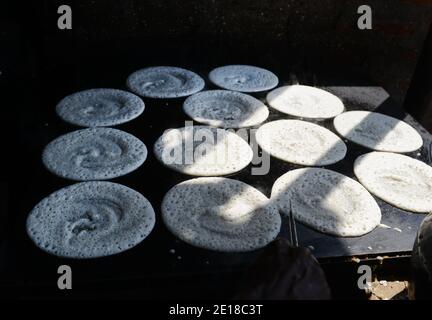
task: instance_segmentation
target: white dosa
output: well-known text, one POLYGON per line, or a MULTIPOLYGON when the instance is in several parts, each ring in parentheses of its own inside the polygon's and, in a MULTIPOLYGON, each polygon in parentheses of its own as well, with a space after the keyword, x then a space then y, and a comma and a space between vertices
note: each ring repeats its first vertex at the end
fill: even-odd
POLYGON ((72 185, 59 190, 46 197, 35 206, 27 218, 27 233, 37 246, 43 250, 52 254, 63 257, 81 259, 107 256, 122 252, 133 247, 145 239, 153 229, 155 222, 155 213, 150 203, 143 195, 132 189, 116 183, 97 181, 91 181, 72 185))
POLYGON ((432 167, 420 161, 407 156, 393 153, 381 152, 371 152, 357 158, 354 164, 354 170, 355 174, 361 183, 373 194, 396 207, 409 211, 416 212, 428 212, 432 211, 432 167))
POLYGON ((259 100, 249 95, 238 92, 223 90, 211 90, 197 93, 187 98, 183 105, 183 109, 187 115, 197 122, 213 126, 227 128, 238 128, 255 126, 265 121, 269 114, 268 108, 259 100))
POLYGON ((338 97, 324 90, 313 87, 301 85, 291 85, 289 86, 283 86, 269 92, 267 96, 267 103, 273 108, 283 113, 302 118, 319 119, 325 119, 332 118, 344 111, 344 104, 338 97))
POLYGON ((247 142, 237 135, 224 129, 205 126, 193 126, 167 130, 156 142, 154 146, 154 151, 156 158, 169 168, 185 174, 197 176, 216 176, 225 175, 237 172, 243 169, 252 161, 253 155, 253 151, 247 142))
POLYGON ((185 181, 173 187, 165 196, 162 203, 162 217, 165 224, 170 231, 184 241, 192 245, 217 251, 234 252, 240 252, 253 250, 263 247, 276 238, 280 230, 281 220, 279 213, 276 207, 270 203, 268 198, 259 191, 251 186, 240 181, 224 178, 208 177, 206 178, 198 178, 185 181))
POLYGON ((417 131, 412 127, 406 123, 400 120, 383 114, 366 111, 350 111, 337 116, 334 120, 334 126, 336 131, 343 137, 358 144, 373 150, 392 152, 401 152, 401 153, 414 151, 420 148, 423 144, 423 140, 417 131))
POLYGON ((298 120, 279 120, 267 123, 260 127, 256 133, 256 141, 263 150, 278 159, 296 164, 311 166, 321 166, 336 163, 345 157, 347 149, 345 144, 336 134, 325 128, 315 124, 298 120))
POLYGON ((375 200, 361 184, 350 178, 334 171, 318 168, 304 168, 291 171, 279 177, 273 185, 271 198, 285 215, 292 209, 294 217, 309 226, 322 232, 338 236, 360 236, 371 231, 381 222, 381 211, 375 200))

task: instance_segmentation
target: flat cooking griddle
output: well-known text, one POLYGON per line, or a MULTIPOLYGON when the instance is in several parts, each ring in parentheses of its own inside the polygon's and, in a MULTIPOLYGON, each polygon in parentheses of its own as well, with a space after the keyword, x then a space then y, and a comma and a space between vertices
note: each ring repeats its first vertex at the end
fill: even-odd
MULTIPOLYGON (((65 83, 44 77, 54 87, 46 91, 40 90, 44 83, 27 92, 29 97, 36 97, 33 106, 26 108, 22 115, 20 137, 26 164, 16 178, 21 194, 14 200, 14 206, 10 212, 9 238, 5 244, 0 261, 0 281, 24 285, 48 285, 54 288, 56 284, 58 265, 69 264, 74 271, 74 281, 88 282, 165 277, 183 275, 214 274, 235 270, 242 270, 254 260, 261 250, 248 253, 220 253, 193 247, 177 239, 163 225, 160 215, 160 204, 165 193, 175 184, 193 177, 180 174, 163 167, 155 158, 151 151, 152 145, 165 129, 184 126, 185 120, 189 120, 181 110, 183 99, 160 100, 144 99, 146 106, 144 113, 136 120, 116 127, 140 138, 150 151, 146 162, 137 170, 123 177, 110 180, 130 187, 142 193, 154 206, 157 220, 153 232, 142 243, 128 251, 109 257, 86 260, 73 260, 54 257, 40 250, 30 241, 25 231, 25 219, 35 204, 51 193, 74 182, 57 177, 48 172, 41 163, 41 153, 44 146, 59 135, 78 129, 65 123, 55 115, 55 104, 64 96, 73 92, 94 87, 111 87, 125 89, 124 82, 129 73, 144 65, 136 64, 108 73, 102 77, 92 74, 92 68, 75 71, 81 75, 65 83)), ((299 242, 301 246, 310 246, 315 256, 321 259, 343 259, 353 256, 397 256, 411 251, 418 226, 425 215, 410 213, 396 208, 376 198, 383 214, 382 223, 391 228, 379 227, 365 236, 352 238, 340 238, 324 234, 297 223, 299 242)), ((301 73, 294 74, 284 68, 279 70, 269 67, 280 77, 280 85, 291 84, 295 78, 300 78, 300 83, 325 87, 343 99, 347 110, 373 110, 402 119, 415 127, 425 140, 422 150, 408 154, 431 165, 432 136, 394 102, 383 89, 363 80, 349 80, 344 76, 339 78, 318 74, 304 78, 301 73)), ((251 165, 230 177, 250 184, 269 196, 273 182, 286 171, 301 167, 271 158, 270 172, 264 176, 251 176, 251 165)), ((360 155, 371 151, 347 141, 348 151, 345 159, 336 164, 325 167, 353 178, 353 161, 360 155)), ((212 66, 199 67, 179 65, 198 72, 205 78, 212 66)), ((271 109, 268 121, 291 118, 271 109)), ((289 238, 287 221, 284 217, 280 236, 289 238)), ((331 120, 314 121, 334 132, 331 120)), ((257 98, 264 100, 266 94, 256 94, 257 98)), ((207 89, 213 89, 207 80, 207 89)))

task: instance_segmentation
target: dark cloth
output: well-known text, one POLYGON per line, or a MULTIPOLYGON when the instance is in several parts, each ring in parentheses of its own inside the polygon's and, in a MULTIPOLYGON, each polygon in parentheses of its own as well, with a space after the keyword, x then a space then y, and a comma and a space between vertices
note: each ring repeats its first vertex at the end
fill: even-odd
POLYGON ((409 295, 411 299, 432 299, 432 214, 429 214, 422 222, 419 228, 412 254, 412 277, 409 288, 409 295))
POLYGON ((258 299, 281 300, 296 300, 327 299, 331 298, 330 290, 324 273, 316 259, 311 253, 309 249, 300 247, 292 247, 286 239, 279 238, 268 245, 262 254, 247 272, 238 293, 235 297, 237 299, 258 299))

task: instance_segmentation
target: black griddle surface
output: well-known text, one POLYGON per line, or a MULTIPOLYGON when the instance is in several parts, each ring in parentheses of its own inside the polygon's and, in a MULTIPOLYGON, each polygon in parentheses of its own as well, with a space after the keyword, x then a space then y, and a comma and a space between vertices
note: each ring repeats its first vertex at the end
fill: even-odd
MULTIPOLYGON (((24 151, 22 169, 16 176, 14 186, 16 193, 10 213, 9 239, 4 243, 0 265, 1 282, 56 286, 58 265, 69 264, 74 272, 74 281, 93 282, 164 277, 183 275, 216 274, 244 269, 254 260, 261 250, 249 253, 220 253, 193 247, 177 239, 163 225, 160 215, 160 203, 165 193, 175 184, 193 177, 180 174, 163 167, 150 151, 146 161, 139 169, 123 177, 110 180, 131 187, 144 195, 152 204, 156 212, 156 225, 151 234, 140 244, 130 250, 113 256, 87 260, 71 260, 52 256, 38 249, 29 239, 25 230, 25 221, 28 214, 39 201, 53 192, 74 182, 57 177, 48 172, 41 163, 41 153, 44 146, 56 137, 79 128, 65 123, 55 115, 55 105, 65 95, 81 90, 100 87, 126 89, 125 80, 130 73, 140 68, 151 65, 174 65, 162 57, 147 61, 125 60, 123 64, 113 60, 113 64, 99 62, 97 57, 68 66, 60 65, 46 69, 43 77, 34 79, 34 84, 28 88, 22 103, 30 104, 23 108, 20 121, 20 141, 24 151)), ((425 130, 386 95, 385 91, 362 79, 349 77, 348 73, 341 75, 288 69, 280 62, 268 65, 254 61, 224 61, 195 65, 182 62, 174 64, 199 73, 207 82, 207 89, 213 89, 206 76, 213 67, 230 63, 250 63, 269 69, 279 76, 281 85, 292 83, 294 73, 300 83, 326 87, 329 91, 339 90, 341 86, 347 87, 342 98, 348 110, 364 109, 373 110, 403 119, 415 127, 422 135, 425 142, 422 149, 409 155, 431 165, 431 136, 425 130), (379 93, 378 98, 370 100, 368 90, 379 93)), ((312 252, 319 258, 337 259, 355 255, 384 255, 393 256, 411 251, 418 225, 423 218, 424 214, 412 214, 396 208, 377 199, 383 214, 382 223, 401 230, 378 228, 365 236, 353 238, 339 238, 317 232, 299 223, 297 225, 300 245, 313 247, 312 252)), ((184 126, 184 121, 189 120, 182 111, 182 99, 156 100, 144 99, 146 106, 144 113, 138 118, 130 122, 116 127, 140 138, 151 152, 153 144, 165 129, 184 126)), ((251 165, 230 177, 250 184, 269 196, 272 185, 278 177, 289 170, 300 167, 272 159, 269 173, 263 177, 250 175, 251 165)), ((348 153, 343 161, 326 167, 353 178, 353 162, 357 156, 371 151, 348 142, 348 153)), ((289 117, 270 110, 271 114, 267 121, 289 117)), ((333 131, 332 121, 314 121, 333 131)), ((289 237, 285 220, 280 236, 289 237)), ((256 94, 258 98, 264 100, 266 94, 256 94)))

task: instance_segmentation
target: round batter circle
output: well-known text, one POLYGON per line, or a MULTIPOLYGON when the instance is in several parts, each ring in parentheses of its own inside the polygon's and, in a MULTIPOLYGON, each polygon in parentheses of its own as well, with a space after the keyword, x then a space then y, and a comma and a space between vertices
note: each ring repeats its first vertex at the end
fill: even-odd
POLYGON ((278 178, 273 186, 271 198, 276 203, 283 214, 289 215, 291 209, 296 219, 316 230, 333 235, 343 237, 360 236, 372 231, 381 221, 381 211, 375 200, 361 184, 350 178, 334 171, 318 168, 303 168, 290 171, 278 178))
POLYGON ((283 161, 301 165, 312 166, 322 166, 335 163, 343 159, 346 154, 347 148, 344 142, 335 134, 329 130, 316 124, 311 123, 299 120, 276 120, 263 125, 256 131, 256 141, 261 148, 272 156, 283 161))
POLYGON ((234 133, 224 129, 205 126, 189 126, 165 131, 163 135, 159 137, 154 146, 154 153, 156 157, 162 164, 171 169, 188 175, 199 176, 218 176, 231 174, 239 171, 249 165, 253 157, 253 151, 246 141, 234 133))
POLYGON ((209 80, 218 87, 229 90, 244 92, 260 92, 269 90, 277 86, 278 82, 277 76, 273 73, 265 69, 248 65, 227 65, 229 66, 224 66, 213 69, 209 74, 209 80))
POLYGON ((141 115, 145 107, 144 102, 137 96, 131 93, 121 90, 100 88, 102 89, 93 89, 77 92, 64 98, 57 104, 56 109, 58 116, 67 122, 78 126, 87 127, 95 127, 112 126, 124 123, 132 120, 141 115))
POLYGON ((173 187, 165 196, 162 203, 162 218, 168 229, 176 236, 191 245, 207 249, 226 252, 242 252, 254 250, 263 247, 275 239, 280 230, 281 219, 276 207, 270 203, 268 198, 255 188, 240 181, 226 178, 207 177, 203 178, 197 178, 185 181, 173 187))
POLYGON ((134 190, 122 185, 109 182, 93 181, 75 184, 56 191, 38 203, 29 214, 26 226, 27 232, 32 241, 41 249, 53 255, 68 258, 83 259, 101 257, 120 253, 133 247, 145 239, 153 229, 155 222, 155 213, 149 201, 139 193, 134 190))
POLYGON ((359 181, 374 195, 394 206, 407 211, 423 213, 432 211, 432 168, 423 162, 401 154, 382 152, 370 152, 357 158, 354 163, 354 172, 359 181))
POLYGON ((204 88, 205 84, 204 80, 200 76, 193 72, 182 68, 167 66, 158 66, 141 69, 131 74, 127 80, 127 85, 130 90, 139 95, 144 97, 164 99, 165 98, 175 98, 187 96, 200 91, 204 88))
POLYGON ((259 100, 251 96, 238 92, 223 90, 211 90, 197 93, 187 98, 183 105, 184 112, 195 121, 211 126, 227 128, 238 128, 255 126, 265 121, 269 114, 268 108, 259 100))
POLYGON ((423 141, 419 133, 412 127, 408 124, 398 119, 379 113, 367 111, 349 111, 337 116, 334 120, 334 128, 341 136, 355 143, 373 150, 380 151, 405 153, 414 151, 422 147, 423 141))
POLYGON ((328 119, 336 116, 344 111, 344 104, 338 97, 324 90, 314 87, 299 85, 291 85, 277 88, 268 93, 266 99, 270 107, 285 114, 302 118, 317 119, 328 119))
POLYGON ((43 163, 48 170, 56 175, 64 178, 78 181, 99 180, 105 180, 125 175, 133 171, 143 164, 147 156, 147 148, 139 139, 130 134, 120 130, 109 128, 91 128, 76 131, 60 136, 48 144, 43 151, 42 158, 43 163))

